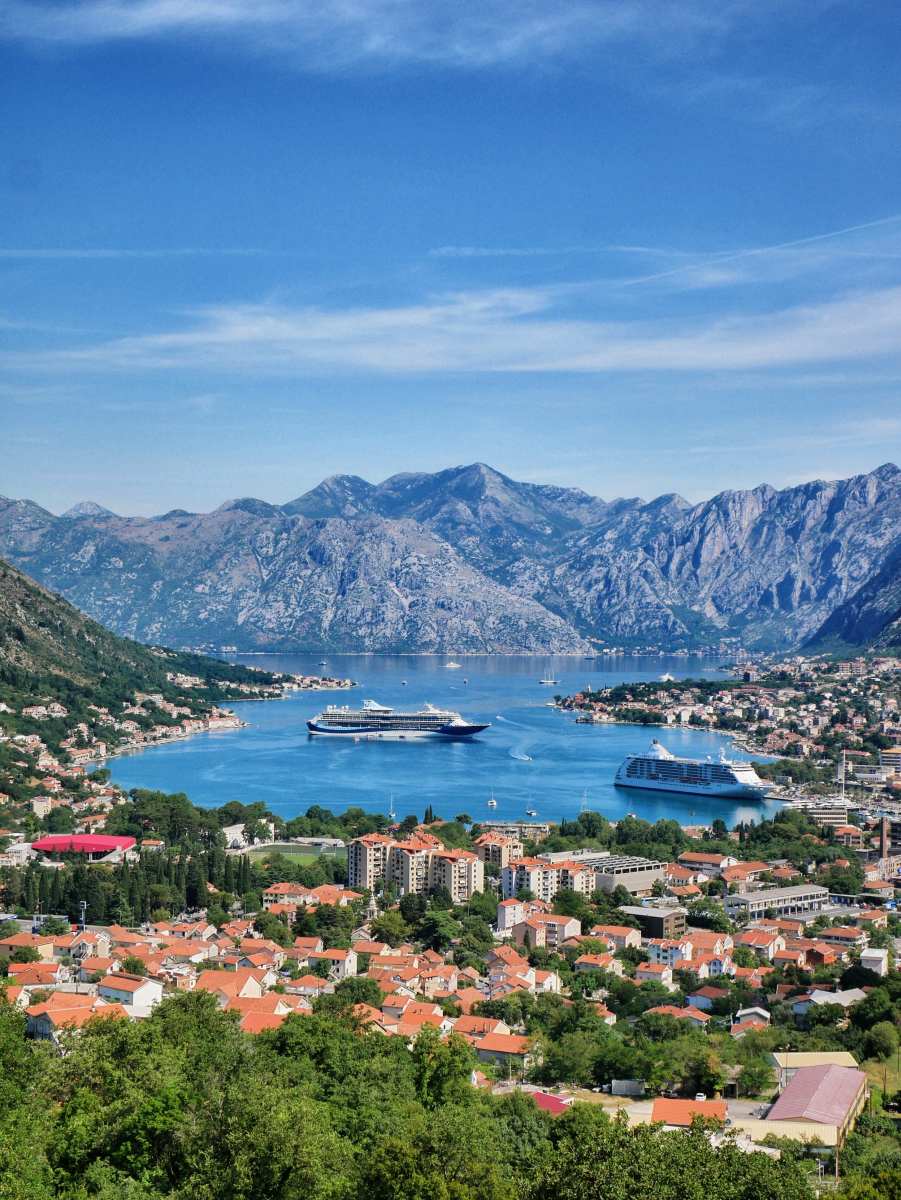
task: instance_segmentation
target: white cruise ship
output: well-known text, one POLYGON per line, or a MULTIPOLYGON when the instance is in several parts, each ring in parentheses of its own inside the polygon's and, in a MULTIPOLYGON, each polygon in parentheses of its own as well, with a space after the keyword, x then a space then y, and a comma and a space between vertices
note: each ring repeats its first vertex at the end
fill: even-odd
POLYGON ((428 704, 417 712, 401 712, 372 700, 365 700, 361 709, 352 709, 348 706, 330 705, 306 723, 310 734, 346 736, 369 739, 392 738, 402 740, 409 738, 435 737, 450 740, 469 738, 489 728, 487 723, 474 724, 466 721, 458 712, 440 709, 428 704))
POLYGON ((773 785, 759 777, 750 762, 728 760, 721 755, 720 760, 679 758, 673 755, 655 738, 646 754, 629 754, 618 770, 614 781, 617 786, 705 795, 727 798, 763 799, 772 789, 773 785))

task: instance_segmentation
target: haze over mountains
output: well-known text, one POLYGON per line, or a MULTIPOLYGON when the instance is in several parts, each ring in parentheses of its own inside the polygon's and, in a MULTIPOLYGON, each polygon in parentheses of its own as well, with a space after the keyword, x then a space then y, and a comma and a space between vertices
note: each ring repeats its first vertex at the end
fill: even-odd
POLYGON ((577 489, 516 482, 482 463, 438 472, 401 474, 374 485, 356 476, 334 476, 284 506, 250 498, 229 501, 210 514, 175 511, 153 518, 125 518, 87 501, 56 517, 31 501, 0 499, 0 554, 117 632, 170 645, 227 644, 246 650, 448 651, 581 653, 599 645, 693 647, 736 636, 746 646, 783 647, 818 639, 824 643, 894 642, 898 638, 901 553, 901 471, 893 465, 837 482, 815 481, 779 491, 765 484, 748 491, 727 491, 694 506, 677 495, 605 501, 577 489))

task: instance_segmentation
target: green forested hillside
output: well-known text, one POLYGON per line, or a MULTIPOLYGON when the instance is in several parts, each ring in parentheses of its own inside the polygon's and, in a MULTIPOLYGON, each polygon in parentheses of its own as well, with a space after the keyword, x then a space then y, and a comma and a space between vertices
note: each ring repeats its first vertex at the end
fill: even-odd
POLYGON ((149 647, 115 635, 67 603, 0 559, 0 700, 55 699, 69 708, 81 698, 100 705, 125 700, 137 690, 166 693, 173 690, 166 677, 168 672, 180 672, 203 679, 210 700, 216 698, 224 681, 260 685, 276 681, 276 676, 197 655, 149 647))

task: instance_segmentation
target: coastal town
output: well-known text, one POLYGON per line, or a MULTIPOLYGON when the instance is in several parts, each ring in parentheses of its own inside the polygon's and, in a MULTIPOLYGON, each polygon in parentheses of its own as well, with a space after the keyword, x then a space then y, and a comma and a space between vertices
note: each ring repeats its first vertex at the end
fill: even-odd
POLYGON ((819 810, 787 806, 776 820, 751 829, 689 828, 628 818, 613 826, 591 812, 558 827, 540 822, 390 821, 312 809, 303 820, 308 837, 259 811, 202 843, 166 833, 175 809, 164 799, 126 797, 111 784, 44 761, 50 813, 71 810, 71 831, 30 838, 6 829, 0 881, 0 962, 5 1000, 24 1016, 24 1035, 64 1049, 98 1018, 142 1022, 179 995, 205 995, 248 1036, 272 1038, 291 1021, 336 1013, 362 1037, 394 1038, 414 1050, 434 1041, 459 1045, 472 1087, 500 1096, 520 1092, 554 1120, 581 1102, 623 1115, 630 1127, 651 1124, 688 1133, 700 1118, 714 1140, 728 1128, 737 1145, 779 1158, 787 1145, 834 1176, 860 1149, 858 1130, 898 1103, 899 918, 895 904, 901 871, 901 821, 869 819, 835 797, 819 810), (131 879, 170 877, 204 863, 189 904, 105 921, 78 905, 66 880, 88 866, 137 896, 131 879), (315 846, 325 852, 300 862, 295 853, 315 846), (361 820, 374 828, 352 837, 361 820))
MULTIPOLYGON (((0 745, 6 744, 32 758, 35 771, 49 773, 48 789, 64 794, 63 776, 75 781, 81 774, 73 768, 105 761, 112 756, 203 733, 242 728, 246 723, 233 711, 209 700, 209 681, 190 674, 166 672, 167 693, 136 691, 115 708, 91 703, 77 720, 59 700, 48 698, 16 707, 0 700, 0 745)), ((296 674, 278 677, 275 682, 226 680, 217 684, 216 695, 230 702, 281 699, 293 691, 316 691, 348 689, 354 686, 352 680, 296 674)), ((20 761, 18 775, 28 764, 20 761)), ((0 767, 0 788, 5 781, 0 767)), ((34 797, 46 801, 50 797, 34 797)))
POLYGON ((666 676, 655 682, 628 683, 596 691, 588 689, 557 700, 559 708, 587 724, 621 723, 710 730, 730 735, 740 750, 772 760, 757 765, 782 788, 793 788, 793 794, 815 796, 842 786, 867 808, 888 806, 901 814, 901 660, 892 656, 838 660, 800 655, 738 664, 729 680, 676 680, 666 676))
POLYGON ((691 1141, 693 1156, 723 1147, 799 1174, 815 1194, 878 1171, 898 1153, 899 1056, 901 829, 901 744, 897 659, 785 660, 724 680, 660 680, 556 699, 557 708, 581 721, 712 728, 781 756, 765 763, 782 801, 771 816, 729 827, 722 819, 691 825, 627 815, 613 821, 586 808, 566 820, 442 817, 429 805, 421 818, 318 805, 287 819, 258 801, 198 809, 186 796, 117 786, 106 763, 116 753, 241 724, 228 703, 353 684, 317 676, 277 676, 212 660, 166 660, 150 649, 125 675, 74 688, 49 673, 6 685, 0 713, 0 1016, 12 1032, 6 1046, 37 1047, 69 1064, 117 1028, 139 1039, 171 1022, 217 1030, 263 1057, 346 1037, 345 1054, 379 1057, 387 1086, 399 1086, 412 1062, 432 1080, 439 1061, 469 1105, 527 1105, 550 1140, 583 1110, 630 1131, 659 1131, 691 1141))

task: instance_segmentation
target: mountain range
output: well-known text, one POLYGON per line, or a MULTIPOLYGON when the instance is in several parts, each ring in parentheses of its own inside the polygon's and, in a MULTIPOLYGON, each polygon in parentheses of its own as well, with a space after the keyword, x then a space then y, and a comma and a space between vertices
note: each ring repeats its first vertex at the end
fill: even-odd
POLYGON ((748 647, 779 648, 801 645, 894 644, 900 637, 901 471, 892 464, 841 481, 814 481, 778 491, 768 485, 720 494, 695 505, 672 493, 647 501, 638 498, 603 500, 578 489, 518 482, 481 463, 434 473, 404 473, 376 485, 354 475, 333 476, 284 506, 248 497, 227 502, 209 514, 175 510, 152 518, 122 517, 88 500, 57 517, 32 501, 0 499, 0 555, 122 635, 169 645, 234 645, 243 650, 301 650, 585 653, 602 645, 691 648, 733 638, 748 647))

